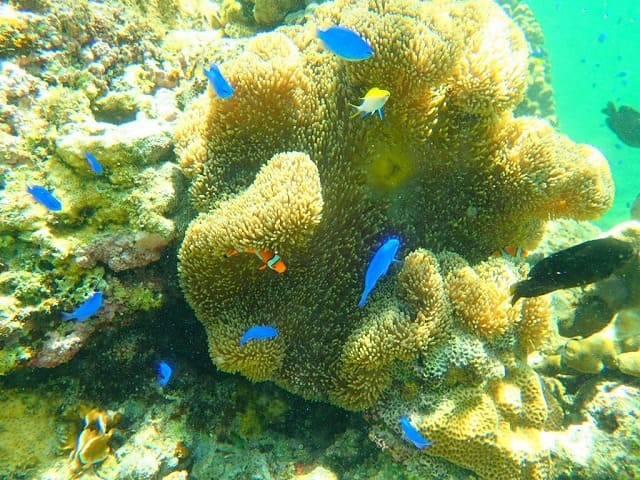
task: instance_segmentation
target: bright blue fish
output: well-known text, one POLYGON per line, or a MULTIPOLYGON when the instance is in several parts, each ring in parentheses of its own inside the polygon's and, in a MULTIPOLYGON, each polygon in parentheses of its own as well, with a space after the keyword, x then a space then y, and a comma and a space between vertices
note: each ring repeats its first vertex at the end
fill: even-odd
POLYGON ((417 428, 412 425, 407 417, 402 417, 400 420, 400 425, 402 430, 405 437, 415 445, 418 449, 422 450, 423 448, 431 446, 432 444, 431 442, 423 437, 417 428))
POLYGON ((251 340, 262 340, 274 338, 278 335, 278 331, 275 327, 269 326, 257 325, 253 326, 246 330, 240 340, 240 345, 244 345, 246 343, 251 340))
POLYGON ((172 367, 168 363, 164 361, 160 361, 157 366, 158 381, 157 381, 160 386, 165 387, 171 379, 173 372, 172 367))
POLYGON ((323 30, 317 29, 317 35, 327 49, 344 60, 353 61, 358 61, 370 58, 373 54, 372 48, 362 37, 352 30, 342 26, 335 25, 323 30))
POLYGON ((32 185, 34 186, 27 185, 27 192, 31 194, 35 200, 44 206, 48 209, 52 211, 59 211, 62 209, 62 205, 60 201, 49 191, 43 187, 39 185, 32 185))
POLYGON ((103 172, 103 168, 97 159, 93 154, 89 152, 84 152, 83 155, 89 164, 90 167, 93 172, 97 174, 101 174, 103 172))
POLYGON ((211 86, 216 93, 221 99, 225 99, 229 98, 234 94, 234 90, 232 86, 222 74, 218 66, 214 63, 211 63, 209 70, 203 67, 203 72, 208 79, 211 86))
POLYGON ((400 246, 400 240, 397 238, 392 238, 388 240, 377 250, 368 266, 365 276, 365 284, 363 292, 358 305, 361 309, 364 306, 368 296, 375 287, 379 279, 386 274, 397 253, 400 246))
POLYGON ((95 292, 91 297, 72 312, 70 313, 62 313, 63 320, 70 320, 74 319, 80 322, 84 321, 96 313, 100 309, 102 305, 103 295, 101 292, 95 292))

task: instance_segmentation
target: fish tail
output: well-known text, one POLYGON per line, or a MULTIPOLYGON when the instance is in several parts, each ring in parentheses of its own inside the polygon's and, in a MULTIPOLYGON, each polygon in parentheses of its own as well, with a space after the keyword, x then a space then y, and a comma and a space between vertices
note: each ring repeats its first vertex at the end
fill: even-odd
POLYGON ((522 288, 526 281, 520 281, 510 286, 509 291, 512 296, 511 305, 514 305, 517 301, 518 299, 522 298, 522 288))
POLYGON ((72 320, 75 318, 73 314, 72 313, 68 313, 62 312, 61 316, 63 320, 72 320))
POLYGON ((366 302, 367 298, 367 297, 366 293, 363 293, 358 303, 358 307, 361 308, 363 308, 366 302))

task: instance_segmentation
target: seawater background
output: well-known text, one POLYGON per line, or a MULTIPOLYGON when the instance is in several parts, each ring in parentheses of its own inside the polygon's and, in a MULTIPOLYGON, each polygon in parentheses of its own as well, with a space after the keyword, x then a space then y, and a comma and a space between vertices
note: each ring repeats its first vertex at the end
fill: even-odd
POLYGON ((552 64, 552 77, 560 130, 576 141, 593 145, 600 149, 609 160, 615 181, 616 193, 613 208, 597 223, 605 229, 629 218, 629 206, 640 192, 640 149, 624 145, 605 124, 605 115, 600 112, 610 100, 618 106, 628 105, 640 111, 640 0, 585 1, 577 0, 530 0, 526 2, 530 5, 543 29, 546 47, 552 64))

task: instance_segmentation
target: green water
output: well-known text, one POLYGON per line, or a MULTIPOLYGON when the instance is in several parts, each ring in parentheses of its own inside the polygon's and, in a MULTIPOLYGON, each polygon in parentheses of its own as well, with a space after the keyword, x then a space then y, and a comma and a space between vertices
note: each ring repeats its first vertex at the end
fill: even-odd
POLYGON ((628 105, 640 111, 640 69, 638 51, 640 47, 640 2, 635 0, 593 1, 563 0, 533 0, 528 3, 533 9, 544 31, 547 49, 551 58, 553 83, 558 112, 559 128, 576 141, 592 144, 601 150, 610 162, 616 186, 616 194, 613 208, 599 221, 600 225, 607 228, 628 219, 630 204, 640 192, 640 149, 630 147, 621 142, 605 123, 605 116, 600 112, 610 100, 618 105, 628 105))

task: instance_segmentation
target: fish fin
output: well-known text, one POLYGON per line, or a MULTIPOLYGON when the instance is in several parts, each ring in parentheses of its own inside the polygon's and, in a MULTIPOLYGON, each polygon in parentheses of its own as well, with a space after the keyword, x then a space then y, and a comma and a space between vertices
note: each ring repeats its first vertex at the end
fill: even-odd
POLYGON ((72 320, 75 318, 73 314, 74 313, 68 313, 62 312, 61 316, 63 320, 72 320))
POLYGON ((378 109, 378 114, 381 120, 385 119, 384 118, 384 114, 383 109, 382 107, 378 109))
POLYGON ((258 270, 262 270, 261 271, 266 269, 267 267, 267 265, 265 264, 261 265, 263 266, 258 267, 258 270))
POLYGON ((615 114, 617 109, 616 110, 615 104, 611 101, 610 100, 607 104, 607 105, 601 112, 609 116, 611 116, 615 114))

